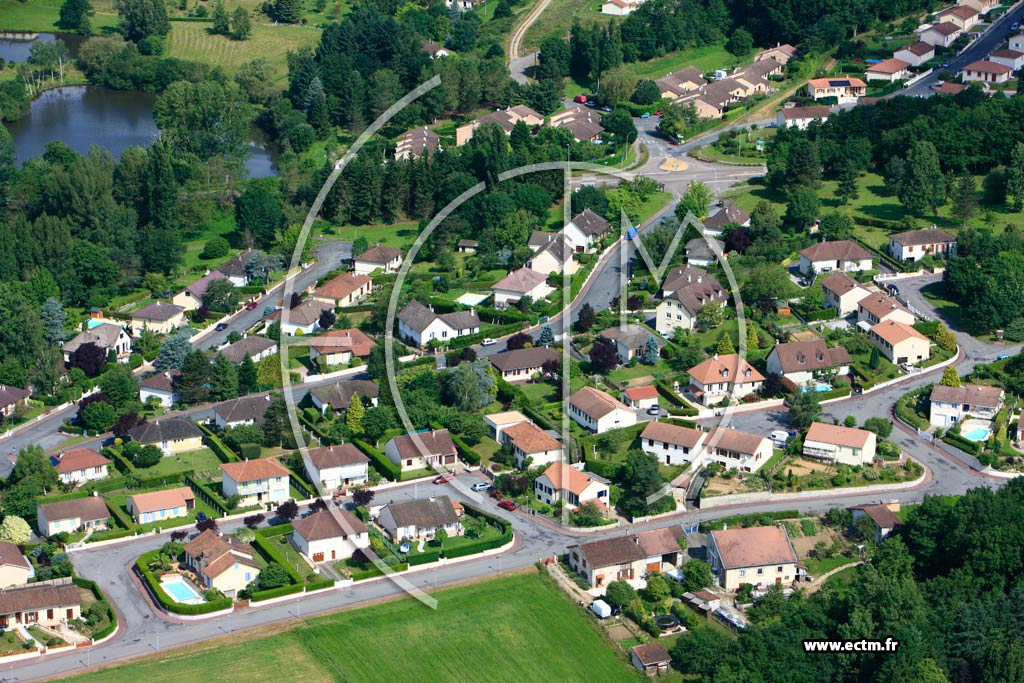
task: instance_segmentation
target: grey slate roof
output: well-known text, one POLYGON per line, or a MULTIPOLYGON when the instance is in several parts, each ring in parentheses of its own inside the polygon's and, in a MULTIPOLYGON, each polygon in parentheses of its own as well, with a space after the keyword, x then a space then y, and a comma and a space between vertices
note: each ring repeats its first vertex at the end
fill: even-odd
POLYGON ((218 353, 223 356, 233 364, 237 365, 241 363, 247 354, 252 358, 269 348, 274 347, 278 344, 270 339, 257 335, 250 335, 220 350, 218 353))
POLYGON ((202 436, 202 431, 189 419, 172 417, 138 425, 127 432, 131 438, 143 445, 160 443, 166 441, 173 441, 202 436))
POLYGON ((458 518, 448 496, 441 496, 430 499, 419 499, 389 504, 388 509, 398 527, 434 528, 458 523, 458 518))
POLYGON ((315 396, 322 404, 326 404, 335 410, 347 409, 355 395, 368 398, 376 398, 379 394, 379 386, 373 382, 366 380, 351 380, 347 381, 341 381, 331 384, 310 389, 311 396, 315 396))

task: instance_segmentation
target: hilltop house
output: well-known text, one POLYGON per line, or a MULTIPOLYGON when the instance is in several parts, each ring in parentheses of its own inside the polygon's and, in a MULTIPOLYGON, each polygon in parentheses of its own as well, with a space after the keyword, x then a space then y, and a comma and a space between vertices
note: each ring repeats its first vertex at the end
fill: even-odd
POLYGON ((79 530, 103 530, 108 528, 108 521, 111 515, 103 498, 96 495, 37 505, 37 528, 40 535, 47 537, 63 532, 73 533, 79 530))
POLYGON ((802 453, 803 457, 820 460, 833 464, 841 464, 853 466, 871 465, 875 455, 877 439, 875 433, 867 430, 829 424, 813 422, 807 432, 804 440, 802 453))
POLYGON ((145 404, 152 398, 156 400, 161 407, 169 408, 180 401, 180 397, 175 388, 175 384, 181 374, 179 370, 173 369, 168 371, 158 372, 140 381, 140 401, 145 404))
POLYGON ((373 286, 372 279, 366 275, 351 273, 342 273, 312 292, 312 299, 333 305, 335 308, 355 305, 370 295, 373 286))
POLYGON ((132 346, 131 337, 123 327, 109 323, 101 323, 93 327, 81 332, 63 345, 62 350, 65 364, 70 362, 71 355, 83 345, 89 343, 94 344, 109 354, 112 350, 118 363, 127 363, 130 355, 132 346))
POLYGON ((369 458, 351 443, 344 444, 306 449, 302 456, 305 472, 310 481, 328 491, 362 485, 369 480, 369 458))
POLYGON ((142 446, 155 445, 163 451, 164 456, 173 455, 202 448, 203 443, 201 430, 192 422, 185 418, 178 418, 172 417, 142 424, 128 430, 128 436, 142 446))
POLYGON ((184 545, 185 566, 196 574, 199 584, 205 588, 216 588, 227 596, 233 597, 255 580, 262 567, 252 547, 228 535, 209 529, 184 545))
POLYGON ((456 463, 457 450, 447 429, 441 429, 395 436, 386 444, 384 452, 391 462, 399 466, 403 472, 426 469, 431 469, 441 466, 451 467, 456 463))
POLYGON ((937 427, 948 429, 966 417, 976 417, 992 420, 1004 403, 1005 393, 1000 387, 968 384, 957 387, 952 387, 939 384, 933 387, 930 396, 930 423, 937 427))
POLYGON ((147 329, 158 334, 168 334, 181 326, 185 324, 184 308, 176 304, 156 301, 130 314, 130 326, 134 334, 139 335, 147 329))
POLYGON ((779 44, 774 47, 763 50, 757 53, 754 58, 755 63, 771 59, 777 62, 781 65, 786 65, 797 53, 796 48, 789 44, 779 44))
POLYGON ((599 434, 603 433, 611 429, 632 426, 638 421, 634 411, 610 395, 586 385, 570 396, 568 404, 568 415, 584 428, 599 434))
POLYGON ((351 557, 356 550, 369 547, 370 543, 368 527, 352 513, 342 508, 332 508, 295 520, 292 524, 292 541, 298 551, 315 563, 335 561, 351 557))
POLYGON ((685 465, 700 459, 703 454, 703 445, 708 434, 701 430, 676 425, 658 420, 649 421, 640 436, 641 447, 644 452, 655 455, 661 464, 670 465, 685 465))
POLYGON ((90 481, 102 480, 108 476, 111 461, 92 449, 79 447, 60 452, 50 457, 51 464, 55 467, 62 484, 74 486, 90 481))
POLYGON ((760 390, 765 377, 737 354, 728 354, 720 356, 716 355, 693 367, 688 370, 689 380, 688 392, 705 406, 710 406, 724 399, 739 400, 760 390))
POLYGON ((743 584, 750 584, 762 590, 773 585, 789 584, 798 579, 798 568, 799 562, 784 526, 765 526, 711 531, 707 538, 707 556, 719 585, 727 591, 734 592, 743 584))
POLYGON ((896 364, 908 363, 914 365, 930 358, 930 340, 908 324, 894 320, 888 320, 877 324, 869 329, 869 337, 884 357, 896 364))
POLYGON ((874 255, 852 240, 838 240, 829 242, 822 242, 800 251, 800 272, 808 276, 834 271, 850 272, 865 271, 871 270, 874 255))
POLYGON ((289 488, 290 472, 274 457, 221 464, 223 494, 227 498, 237 494, 242 497, 241 507, 265 503, 281 503, 290 498, 289 488))
POLYGON ((390 503, 382 508, 377 518, 376 522, 395 543, 408 539, 432 539, 439 530, 444 530, 449 537, 461 536, 464 532, 452 501, 447 495, 429 498, 390 503))
POLYGON ((554 462, 560 458, 563 451, 561 443, 547 432, 531 422, 522 422, 503 430, 504 439, 512 448, 516 461, 516 466, 524 470, 529 459, 531 468, 544 465, 554 462))
POLYGON ((543 366, 547 363, 557 363, 561 369, 562 355, 557 349, 543 347, 534 347, 501 352, 487 358, 503 380, 513 383, 529 381, 533 376, 543 374, 543 366))
POLYGON ((384 246, 377 245, 368 249, 354 258, 354 271, 356 275, 369 275, 379 270, 385 273, 397 272, 403 263, 403 255, 400 250, 384 246))
POLYGON ((707 459, 719 463, 727 470, 736 469, 741 472, 756 472, 773 456, 772 442, 766 437, 721 427, 714 427, 703 443, 707 459))
POLYGON ((708 83, 700 70, 691 65, 682 69, 675 71, 655 80, 655 84, 659 87, 661 97, 674 100, 678 100, 689 93, 696 91, 708 83))
POLYGON ((398 335, 418 347, 422 347, 435 340, 441 343, 463 336, 480 333, 480 321, 475 311, 458 311, 437 315, 433 310, 413 299, 398 313, 398 335))
POLYGON ((176 488, 129 495, 126 502, 126 509, 137 524, 144 524, 188 516, 195 506, 195 496, 191 488, 186 486, 176 488))
POLYGON ((768 355, 766 361, 768 373, 779 375, 789 381, 793 387, 802 387, 816 378, 849 374, 850 355, 843 346, 828 348, 824 340, 819 339, 807 341, 777 344, 768 355))
POLYGON ((570 568, 582 577, 593 588, 606 587, 611 581, 645 581, 647 574, 677 568, 682 560, 682 550, 680 542, 684 537, 680 526, 676 525, 671 527, 645 531, 569 546, 568 551, 570 568))
POLYGON ((494 297, 494 305, 500 309, 510 303, 516 303, 525 297, 530 297, 534 302, 544 298, 555 290, 547 284, 547 275, 524 267, 511 272, 491 287, 494 297))
POLYGON ((562 462, 554 462, 534 481, 534 493, 537 499, 546 504, 553 505, 560 501, 568 508, 574 509, 585 503, 593 501, 605 510, 609 509, 609 487, 607 482, 562 462))

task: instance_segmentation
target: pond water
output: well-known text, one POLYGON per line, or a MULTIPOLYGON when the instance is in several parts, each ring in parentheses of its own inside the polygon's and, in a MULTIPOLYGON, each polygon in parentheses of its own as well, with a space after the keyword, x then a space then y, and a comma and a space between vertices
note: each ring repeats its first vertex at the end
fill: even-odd
MULTIPOLYGON (((60 141, 82 154, 87 154, 91 145, 106 147, 117 159, 129 146, 147 146, 157 139, 159 131, 153 119, 154 95, 149 93, 114 90, 97 86, 68 86, 47 91, 32 102, 29 114, 7 125, 15 144, 15 156, 19 164, 42 154, 49 142, 60 141)), ((251 177, 264 177, 274 175, 276 155, 261 131, 254 129, 249 158, 245 163, 251 177)))
POLYGON ((64 33, 22 33, 0 32, 0 58, 7 62, 20 62, 27 61, 31 48, 34 44, 52 42, 59 38, 64 42, 73 56, 77 56, 78 49, 84 40, 82 36, 64 33))

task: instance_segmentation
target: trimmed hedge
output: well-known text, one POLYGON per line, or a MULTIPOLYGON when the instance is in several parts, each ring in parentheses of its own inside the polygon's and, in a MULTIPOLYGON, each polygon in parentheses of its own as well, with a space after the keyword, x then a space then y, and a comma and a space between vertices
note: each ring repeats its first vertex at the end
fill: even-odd
POLYGON ((104 601, 107 605, 107 616, 110 622, 107 626, 92 634, 92 639, 95 641, 106 637, 116 631, 118 624, 116 612, 105 597, 96 582, 77 576, 73 576, 72 579, 73 584, 79 587, 88 589, 98 601, 104 601))
POLYGON ((229 448, 223 442, 223 441, 206 426, 200 423, 195 423, 203 433, 202 442, 212 450, 223 463, 239 462, 238 456, 229 448))
POLYGON ((429 550, 417 555, 411 555, 407 557, 408 563, 409 566, 413 566, 431 563, 439 560, 441 556, 441 549, 429 550))
POLYGON ((806 322, 814 322, 818 321, 831 320, 836 318, 837 311, 833 308, 826 308, 802 313, 798 313, 803 317, 806 322))
POLYGON ((91 543, 96 542, 124 538, 135 535, 136 533, 134 529, 115 529, 95 533, 89 537, 87 543, 91 543))
POLYGON ((587 459, 586 464, 587 470, 605 479, 614 480, 618 478, 619 471, 624 464, 620 462, 612 462, 593 459, 587 459))
POLYGON ((972 441, 958 434, 945 433, 941 439, 948 444, 973 455, 977 456, 981 453, 982 447, 980 443, 972 441))
POLYGON ((330 579, 325 579, 323 580, 306 583, 306 592, 309 592, 326 589, 334 587, 334 581, 330 579))
POLYGON ((400 466, 394 464, 390 460, 383 452, 364 441, 357 439, 353 439, 352 442, 358 449, 370 458, 371 463, 378 472, 383 476, 393 481, 399 481, 401 478, 401 470, 400 466))
POLYGON ((249 598, 251 602, 255 602, 297 593, 304 592, 305 586, 301 584, 292 584, 271 589, 253 592, 249 598))
POLYGON ((121 527, 128 530, 134 530, 135 526, 135 522, 134 521, 127 512, 114 505, 104 497, 104 502, 108 510, 121 527))
POLYGON ((185 482, 201 499, 212 507, 216 509, 222 514, 228 514, 229 510, 225 504, 221 502, 221 497, 217 494, 205 484, 200 482, 189 473, 183 475, 185 482))
POLYGON ((147 584, 152 594, 163 609, 167 611, 179 614, 192 615, 205 614, 230 608, 233 604, 233 600, 229 597, 193 605, 183 604, 173 601, 162 588, 159 581, 148 568, 148 562, 159 558, 160 550, 154 550, 139 556, 135 564, 136 570, 147 584))
POLYGON ((365 523, 369 521, 369 514, 365 507, 361 506, 356 506, 352 511, 355 516, 365 523))
POLYGON ((481 461, 481 457, 465 441, 462 437, 453 433, 450 433, 451 438, 459 453, 459 457, 471 465, 479 465, 481 461))
POLYGON ((848 396, 851 394, 851 387, 847 386, 843 387, 837 387, 825 392, 818 393, 819 400, 828 400, 830 399, 848 396))
POLYGON ((509 324, 501 325, 480 333, 458 337, 447 342, 447 346, 452 349, 458 349, 477 344, 490 337, 499 338, 522 330, 525 323, 529 323, 528 319, 523 321, 509 324))
POLYGON ((116 446, 109 446, 102 449, 101 453, 105 456, 112 460, 116 469, 123 474, 135 474, 136 468, 124 456, 121 448, 116 446))
MULTIPOLYGON (((266 560, 277 564, 284 568, 292 579, 295 584, 303 585, 303 577, 296 571, 275 546, 275 542, 272 542, 258 532, 251 545, 263 554, 266 560)), ((279 531, 274 537, 282 535, 279 531)))
MULTIPOLYGON (((358 570, 350 570, 352 581, 358 581, 384 575, 383 571, 379 569, 376 565, 370 564, 366 569, 358 570)), ((398 563, 389 567, 394 572, 401 572, 407 570, 409 565, 406 563, 398 563)))

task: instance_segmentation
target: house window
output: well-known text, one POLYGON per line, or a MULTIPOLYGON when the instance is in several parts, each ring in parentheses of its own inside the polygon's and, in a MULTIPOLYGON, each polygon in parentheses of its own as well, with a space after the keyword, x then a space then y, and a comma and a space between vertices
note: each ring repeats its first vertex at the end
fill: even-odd
POLYGON ((743 578, 744 577, 746 576, 746 570, 744 569, 740 569, 739 572, 739 577, 743 578))
POLYGON ((764 570, 762 569, 764 568, 758 568, 757 571, 757 575, 759 576, 763 575, 764 570))

